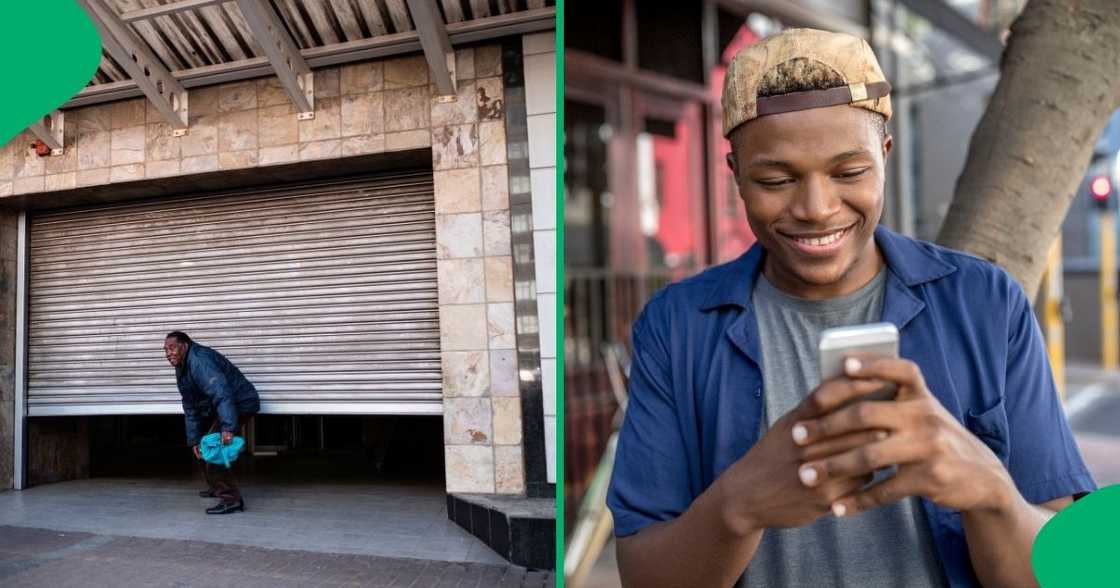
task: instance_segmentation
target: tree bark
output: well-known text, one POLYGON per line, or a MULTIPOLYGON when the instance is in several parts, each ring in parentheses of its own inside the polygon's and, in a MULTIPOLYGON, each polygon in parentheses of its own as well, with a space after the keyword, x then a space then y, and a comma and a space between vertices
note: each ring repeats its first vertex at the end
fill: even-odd
POLYGON ((1001 78, 971 141, 965 167, 937 241, 948 247, 967 251, 1003 266, 1032 297, 1038 288, 1050 246, 1057 234, 1089 162, 1095 142, 1112 113, 1120 104, 1120 0, 1030 0, 1014 23, 1001 62, 1001 78))

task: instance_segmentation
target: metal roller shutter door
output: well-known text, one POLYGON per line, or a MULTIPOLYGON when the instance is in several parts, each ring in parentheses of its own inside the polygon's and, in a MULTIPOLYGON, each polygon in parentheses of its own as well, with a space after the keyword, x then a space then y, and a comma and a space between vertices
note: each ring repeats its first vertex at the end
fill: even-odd
POLYGON ((181 401, 162 351, 164 334, 178 328, 227 355, 259 389, 264 413, 436 414, 442 411, 433 188, 430 173, 294 186, 271 190, 44 213, 30 218, 29 354, 28 407, 30 416, 181 413, 181 401))

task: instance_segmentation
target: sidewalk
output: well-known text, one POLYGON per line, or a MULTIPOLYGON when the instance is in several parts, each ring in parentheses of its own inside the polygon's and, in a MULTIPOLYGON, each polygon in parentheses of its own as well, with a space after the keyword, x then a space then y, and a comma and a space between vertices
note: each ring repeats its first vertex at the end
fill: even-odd
POLYGON ((465 562, 452 562, 273 549, 197 541, 126 537, 78 532, 62 532, 22 527, 0 526, 0 585, 8 587, 43 586, 47 587, 152 586, 181 587, 227 585, 250 587, 356 586, 371 587, 527 587, 540 588, 551 587, 554 582, 552 572, 529 571, 515 566, 465 562))

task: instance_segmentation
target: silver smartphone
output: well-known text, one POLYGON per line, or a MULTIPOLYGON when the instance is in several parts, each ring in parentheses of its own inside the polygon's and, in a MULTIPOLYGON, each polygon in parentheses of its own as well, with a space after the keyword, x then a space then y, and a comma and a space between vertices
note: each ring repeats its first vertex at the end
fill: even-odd
MULTIPOLYGON (((899 333, 894 324, 887 322, 875 323, 828 329, 822 332, 819 344, 819 361, 821 382, 842 375, 844 359, 855 354, 889 357, 898 357, 899 333)), ((893 400, 897 393, 897 388, 893 383, 860 398, 870 400, 893 400)))

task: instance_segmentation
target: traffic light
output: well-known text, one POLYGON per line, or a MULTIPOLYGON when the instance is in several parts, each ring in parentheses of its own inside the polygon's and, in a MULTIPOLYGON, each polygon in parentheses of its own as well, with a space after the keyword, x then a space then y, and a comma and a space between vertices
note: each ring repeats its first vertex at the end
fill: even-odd
POLYGON ((1113 191, 1112 182, 1106 175, 1099 175, 1092 179, 1089 186, 1089 190, 1092 197, 1097 206, 1101 209, 1108 209, 1110 197, 1113 191))

